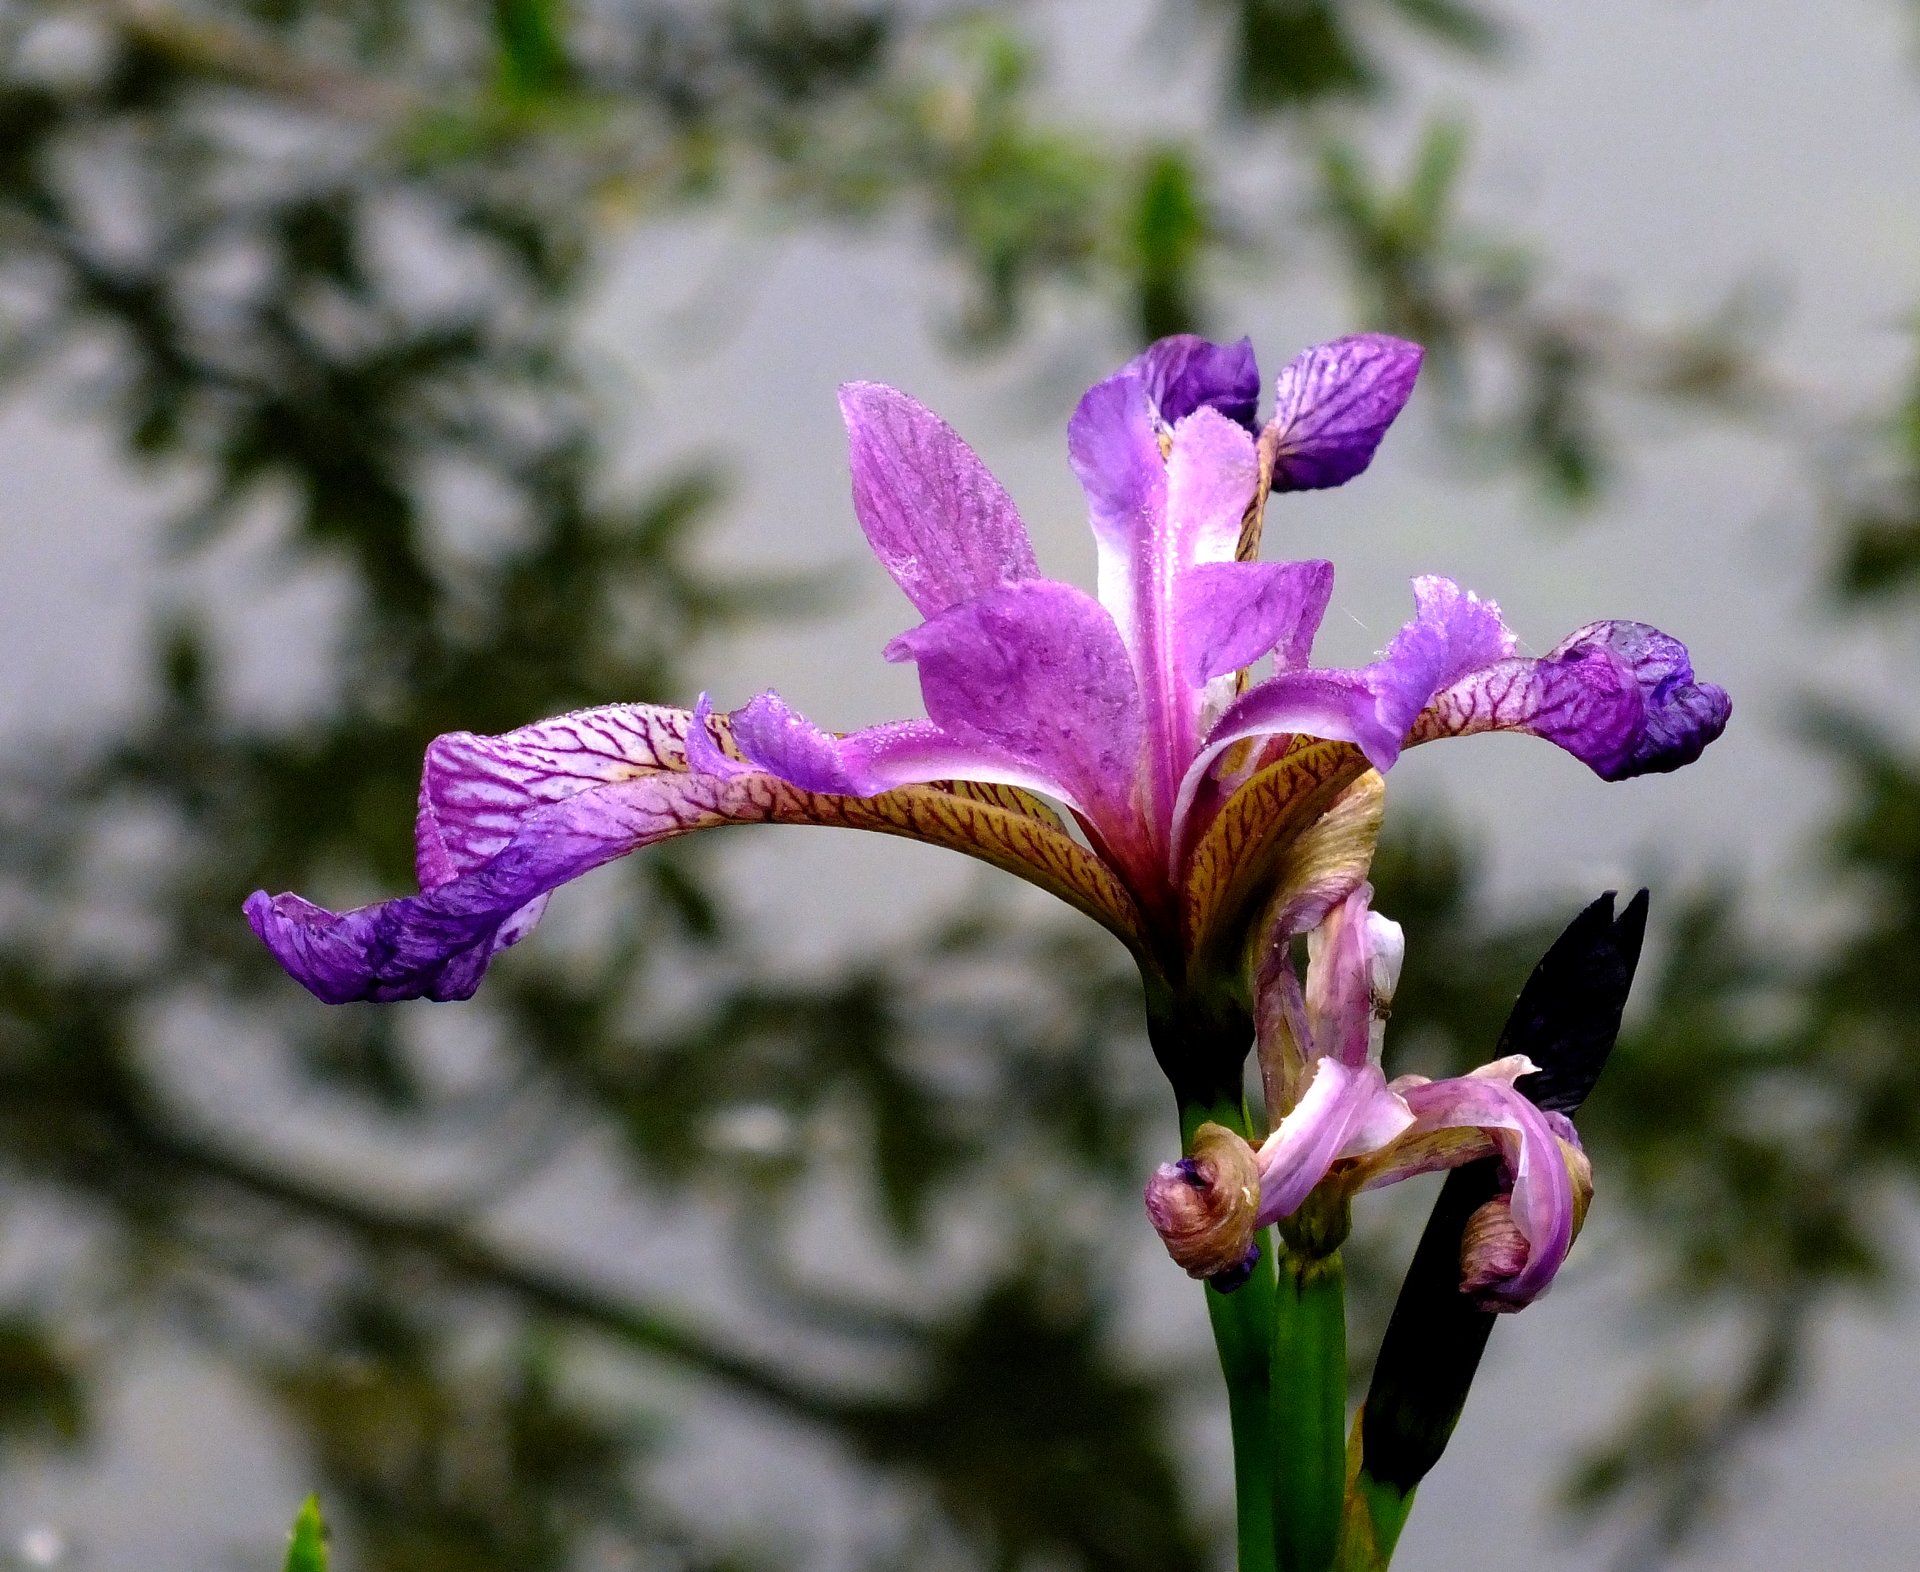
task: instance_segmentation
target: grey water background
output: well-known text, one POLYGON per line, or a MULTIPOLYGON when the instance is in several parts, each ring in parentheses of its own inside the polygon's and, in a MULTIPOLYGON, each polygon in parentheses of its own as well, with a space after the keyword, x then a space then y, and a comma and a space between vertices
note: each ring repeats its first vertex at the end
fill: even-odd
MULTIPOLYGON (((1736 693, 1736 724, 1695 769, 1623 788, 1606 788, 1545 748, 1506 738, 1417 752, 1393 773, 1393 797, 1442 804, 1483 839, 1500 899, 1575 902, 1600 889, 1736 868, 1763 886, 1778 944, 1833 920, 1808 900, 1802 839, 1833 799, 1827 772, 1782 734, 1793 699, 1810 686, 1839 685, 1916 729, 1920 700, 1897 680, 1900 630, 1839 630, 1809 601, 1819 553, 1800 470, 1775 444, 1692 415, 1666 426, 1641 411, 1629 472, 1591 521, 1549 521, 1519 484, 1468 479, 1419 402, 1363 483, 1275 510, 1268 549, 1333 557, 1340 574, 1320 658, 1363 658, 1403 617, 1410 573, 1441 570, 1493 597, 1536 649, 1594 616, 1639 616, 1684 634, 1702 669, 1736 693)), ((1522 47, 1501 73, 1419 65, 1421 95, 1469 108, 1479 147, 1471 195, 1533 236, 1577 286, 1657 312, 1698 310, 1743 276, 1779 290, 1778 358, 1843 406, 1899 379, 1920 248, 1920 115, 1904 18, 1887 4, 1633 0, 1605 7, 1513 4, 1522 47)), ((846 598, 825 615, 730 635, 687 661, 724 704, 771 683, 821 722, 843 727, 916 711, 911 672, 877 659, 905 607, 863 551, 849 511, 833 386, 854 376, 894 382, 942 411, 973 441, 1019 501, 1049 572, 1089 582, 1091 559, 1061 440, 1068 400, 1111 359, 1063 313, 1030 351, 972 366, 943 353, 930 323, 924 257, 908 237, 775 237, 725 209, 648 235, 612 267, 580 335, 627 418, 625 459, 636 467, 708 448, 736 462, 739 486, 710 545, 717 561, 833 570, 846 598)), ((245 532, 189 570, 163 563, 151 530, 157 499, 75 411, 27 397, 0 415, 0 734, 12 745, 102 725, 140 703, 145 617, 189 573, 223 600, 248 695, 264 709, 295 708, 326 641, 336 599, 324 573, 295 576, 245 532)), ((201 1357, 148 1335, 122 1351, 100 1445, 78 1460, 16 1460, 0 1476, 0 1536, 31 1564, 55 1530, 76 1565, 199 1572, 273 1543, 305 1482, 241 1387, 201 1357)), ((1920 1307, 1904 1292, 1877 1314, 1845 1313, 1826 1326, 1815 1393, 1741 1470, 1733 1524, 1683 1564, 1705 1568, 1910 1568, 1920 1542, 1920 1307)), ((1639 1344, 1622 1289, 1576 1263, 1548 1303, 1505 1326, 1453 1449, 1415 1514, 1401 1557, 1409 1568, 1603 1567, 1606 1541, 1571 1542, 1545 1498, 1565 1451, 1634 1373, 1639 1344)), ((785 831, 744 836, 724 850, 721 874, 783 966, 805 974, 934 917, 984 880, 960 860, 880 839, 785 831)), ((847 1470, 810 1461, 723 1405, 688 1415, 690 1442, 669 1477, 695 1511, 780 1522, 799 1565, 840 1566, 862 1514, 885 1510, 847 1470)), ((589 1148, 515 1206, 506 1226, 659 1288, 725 1294, 725 1265, 689 1218, 640 1212, 589 1148)), ((1165 10, 1088 4, 1055 8, 1063 100, 1088 116, 1179 118, 1198 88, 1192 64, 1167 66, 1165 10)), ((1345 328, 1341 295, 1298 287, 1270 295, 1250 269, 1219 314, 1253 336, 1269 372, 1296 346, 1345 328)), ((268 1068, 214 1044, 185 1047, 197 1104, 263 1130, 291 1107, 268 1068)), ((1201 1308, 1143 1242, 1133 1338, 1150 1351, 1201 1308)), ((309 1140, 320 1160, 350 1170, 357 1137, 350 1125, 309 1140)), ((5 1253, 60 1249, 58 1217, 9 1235, 5 1253)), ((1225 1439, 1196 1417, 1194 1447, 1221 1454, 1225 1439)), ((457 1169, 462 1154, 422 1152, 422 1173, 457 1169)))

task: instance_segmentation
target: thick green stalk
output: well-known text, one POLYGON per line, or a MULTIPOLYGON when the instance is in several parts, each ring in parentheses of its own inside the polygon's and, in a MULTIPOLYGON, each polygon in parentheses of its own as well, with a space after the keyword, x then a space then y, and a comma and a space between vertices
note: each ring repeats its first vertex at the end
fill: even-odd
POLYGON ((1337 1249, 1321 1256, 1283 1249, 1277 1266, 1271 1372, 1271 1436, 1275 1459, 1274 1506, 1276 1564, 1280 1572, 1330 1572, 1339 1542, 1344 1493, 1347 1365, 1343 1266, 1337 1249))
POLYGON ((1269 1350, 1275 1290, 1270 1243, 1262 1236, 1262 1258, 1247 1283, 1230 1295, 1206 1288, 1208 1311, 1227 1388, 1233 1441, 1239 1572, 1274 1572, 1273 1451, 1270 1436, 1270 1379, 1269 1350))
MULTIPOLYGON (((1256 1238, 1262 1254, 1246 1284, 1228 1294, 1206 1286, 1206 1303, 1228 1396, 1234 1461, 1239 1572, 1274 1572, 1273 1456, 1270 1438, 1270 1365, 1275 1289, 1273 1245, 1269 1230, 1256 1238)), ((1208 1107, 1192 1106, 1182 1109, 1183 1138, 1189 1142, 1200 1124, 1211 1121, 1245 1134, 1249 1127, 1246 1108, 1223 1103, 1208 1107)))

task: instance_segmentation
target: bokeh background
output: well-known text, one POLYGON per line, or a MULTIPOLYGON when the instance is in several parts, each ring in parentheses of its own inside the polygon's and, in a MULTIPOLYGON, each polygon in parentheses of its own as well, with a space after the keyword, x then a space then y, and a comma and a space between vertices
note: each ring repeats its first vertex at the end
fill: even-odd
MULTIPOLYGON (((1407 1567, 1901 1569, 1920 1556, 1920 1211, 1920 371, 1920 14, 1897 0, 1054 0, 965 6, 930 0, 0 0, 0 1566, 153 1572, 272 1567, 299 1496, 320 1490, 346 1572, 949 1569, 1173 1572, 1227 1564, 1226 1428, 1200 1300, 1140 1221, 1138 1185, 1175 1138, 1118 945, 1007 879, 918 846, 810 831, 739 831, 651 852, 574 887, 469 1005, 322 1009, 271 967, 237 915, 256 885, 343 903, 411 888, 411 801, 426 740, 618 698, 738 703, 765 683, 840 727, 916 711, 911 674, 877 658, 909 614, 853 526, 832 388, 849 376, 894 381, 950 416, 1011 486, 1051 572, 1088 582, 1092 564, 1061 438, 1077 390, 1161 332, 1252 333, 1270 373, 1301 344, 1367 326, 1417 337, 1431 354, 1412 408, 1363 482, 1273 508, 1271 549, 1337 561, 1323 659, 1364 659, 1404 617, 1409 574, 1444 570, 1498 600, 1535 649, 1587 619, 1632 615, 1677 631, 1739 706, 1727 737, 1685 773, 1607 788, 1547 747, 1496 737, 1415 753, 1394 772, 1379 902, 1411 940, 1389 1051, 1401 1069, 1478 1063, 1544 939, 1601 888, 1652 885, 1656 928, 1621 1051, 1583 1121, 1601 1184, 1591 1227, 1552 1299, 1500 1328, 1474 1401, 1402 1544, 1407 1567)), ((1356 1271, 1363 1355, 1430 1196, 1411 1185, 1363 1208, 1356 1271)))

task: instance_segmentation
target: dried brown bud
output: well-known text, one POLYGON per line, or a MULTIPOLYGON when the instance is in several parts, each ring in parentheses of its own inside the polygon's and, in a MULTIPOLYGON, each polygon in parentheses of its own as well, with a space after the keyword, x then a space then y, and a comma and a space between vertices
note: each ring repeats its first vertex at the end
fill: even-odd
POLYGON ((1211 1121, 1197 1130, 1188 1157, 1159 1166, 1146 1188, 1145 1201, 1149 1216, 1175 1262, 1196 1279, 1224 1279, 1244 1270, 1251 1254, 1260 1194, 1259 1172, 1253 1148, 1238 1135, 1211 1121))
POLYGON ((1462 1290, 1482 1309, 1490 1311, 1512 1311, 1524 1307, 1502 1292, 1526 1266, 1531 1248, 1512 1216, 1510 1196, 1500 1195, 1474 1211, 1463 1232, 1461 1248, 1462 1290))

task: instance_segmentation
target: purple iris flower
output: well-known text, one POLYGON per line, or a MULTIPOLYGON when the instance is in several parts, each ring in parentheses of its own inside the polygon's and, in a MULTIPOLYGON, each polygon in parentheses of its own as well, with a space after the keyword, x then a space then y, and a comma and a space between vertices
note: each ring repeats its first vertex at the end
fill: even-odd
POLYGON ((1683 645, 1637 622, 1591 623, 1540 657, 1521 656, 1496 607, 1440 577, 1415 581, 1415 614, 1376 661, 1354 670, 1311 667, 1311 643, 1332 592, 1330 563, 1255 561, 1268 494, 1337 485, 1362 471, 1414 386, 1420 349, 1384 335, 1357 335, 1304 351, 1279 375, 1274 416, 1256 430, 1259 379, 1250 345, 1165 339, 1085 394, 1068 427, 1069 458, 1088 496, 1098 558, 1098 596, 1042 575, 1022 521, 1004 490, 950 426, 901 392, 864 382, 842 389, 856 512, 871 547, 923 618, 885 651, 917 665, 927 716, 839 735, 818 728, 769 691, 729 714, 637 704, 584 710, 495 737, 450 733, 427 749, 417 823, 419 894, 339 912, 260 891, 245 907, 254 929, 294 977, 325 1001, 469 997, 493 956, 531 931, 551 890, 614 858, 669 837, 729 823, 798 822, 865 828, 957 848, 1029 878, 1103 922, 1129 945, 1145 972, 1177 989, 1242 987, 1247 940, 1259 924, 1310 927, 1364 879, 1385 771, 1406 745, 1484 730, 1524 731, 1553 740, 1609 780, 1674 768, 1693 759, 1727 722, 1726 693, 1695 680, 1683 645))
POLYGON ((1538 1068, 1523 1055, 1510 1055, 1459 1077, 1435 1081, 1412 1075, 1388 1081, 1381 1066, 1384 1029, 1405 949, 1400 927, 1370 910, 1371 890, 1363 883, 1330 909, 1309 936, 1305 990, 1292 969, 1290 932, 1275 933, 1258 966, 1255 990, 1260 1062, 1273 1130, 1256 1148, 1217 1124, 1203 1127, 1193 1156, 1160 1167, 1146 1189, 1148 1213, 1177 1261, 1196 1277, 1232 1282, 1242 1272, 1256 1231, 1293 1214, 1317 1191, 1339 1204, 1361 1191, 1495 1155, 1503 1161, 1504 1191, 1477 1214, 1467 1237, 1461 1286, 1486 1310, 1516 1310, 1543 1293, 1568 1253, 1592 1194, 1591 1170, 1570 1120, 1537 1107, 1513 1082, 1538 1068))

